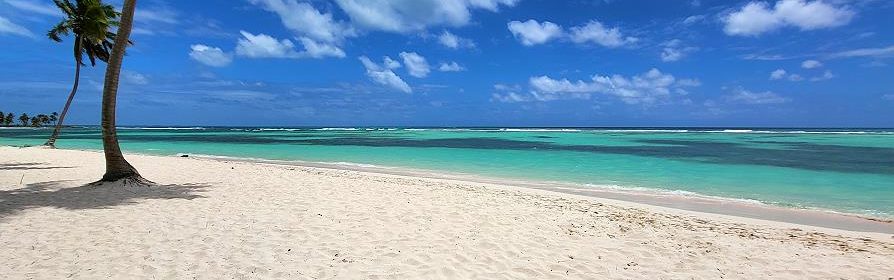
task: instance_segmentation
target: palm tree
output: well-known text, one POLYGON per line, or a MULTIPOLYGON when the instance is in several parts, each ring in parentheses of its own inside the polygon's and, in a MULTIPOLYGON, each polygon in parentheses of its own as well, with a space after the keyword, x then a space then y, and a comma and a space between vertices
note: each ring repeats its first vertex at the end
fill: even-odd
POLYGON ((28 113, 23 113, 19 118, 19 120, 22 124, 22 126, 27 126, 30 119, 30 117, 26 114, 28 113))
POLYGON ((4 124, 5 116, 4 118, 5 114, 5 113, 1 111, 0 112, 0 125, 3 125, 4 124))
POLYGON ((59 116, 57 112, 52 112, 50 116, 49 117, 49 121, 53 122, 54 127, 55 126, 58 120, 58 116, 59 116))
POLYGON ((40 122, 40 126, 43 126, 50 123, 50 118, 48 115, 44 114, 40 114, 36 117, 38 118, 40 122))
POLYGON ((3 122, 6 126, 10 126, 13 122, 15 117, 14 118, 14 114, 10 112, 10 113, 7 114, 4 121, 3 122))
POLYGON ((103 90, 101 122, 103 146, 106 163, 106 171, 101 180, 107 182, 123 180, 125 184, 131 182, 141 185, 152 183, 142 178, 135 168, 124 158, 119 146, 116 129, 116 101, 121 68, 129 36, 131 32, 136 0, 125 0, 123 6, 118 34, 114 41, 106 70, 103 90))
POLYGON ((99 0, 75 0, 76 5, 69 0, 53 0, 57 7, 64 13, 66 18, 50 30, 46 35, 51 39, 57 42, 62 42, 61 36, 65 36, 72 32, 74 36, 74 55, 76 68, 73 86, 64 107, 52 134, 44 145, 54 148, 55 142, 59 135, 65 118, 78 87, 80 70, 83 64, 83 57, 85 53, 94 67, 97 60, 107 61, 109 57, 109 51, 115 38, 115 34, 109 31, 110 27, 118 25, 116 20, 119 15, 112 5, 104 4, 99 0))

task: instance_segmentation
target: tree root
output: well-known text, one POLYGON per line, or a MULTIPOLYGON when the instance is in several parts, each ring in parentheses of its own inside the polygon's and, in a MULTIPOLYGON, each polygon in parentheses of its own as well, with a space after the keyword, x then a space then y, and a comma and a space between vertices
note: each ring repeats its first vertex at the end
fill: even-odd
POLYGON ((101 180, 88 184, 94 186, 124 187, 125 188, 142 188, 147 187, 158 186, 158 184, 144 178, 137 174, 124 177, 113 181, 109 181, 101 180))

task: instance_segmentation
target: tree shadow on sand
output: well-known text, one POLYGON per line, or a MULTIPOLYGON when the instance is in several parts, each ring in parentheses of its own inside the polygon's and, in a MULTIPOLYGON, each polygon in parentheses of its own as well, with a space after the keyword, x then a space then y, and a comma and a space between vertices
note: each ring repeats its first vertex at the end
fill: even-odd
POLYGON ((60 169, 75 168, 70 166, 41 166, 47 164, 43 163, 34 163, 0 163, 0 171, 5 170, 41 170, 56 169, 60 169))
POLYGON ((23 188, 0 191, 0 222, 3 219, 28 209, 43 207, 52 207, 73 210, 110 208, 115 206, 136 204, 143 200, 156 199, 184 199, 189 200, 205 197, 195 193, 203 191, 209 185, 201 184, 161 185, 143 186, 123 186, 112 183, 102 184, 88 184, 75 187, 69 187, 68 181, 50 181, 28 184, 23 188))

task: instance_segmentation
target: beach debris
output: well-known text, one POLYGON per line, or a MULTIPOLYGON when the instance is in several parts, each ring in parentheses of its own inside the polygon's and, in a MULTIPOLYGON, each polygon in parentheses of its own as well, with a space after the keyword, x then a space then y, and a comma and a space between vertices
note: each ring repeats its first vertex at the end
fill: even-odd
POLYGON ((184 154, 180 155, 180 157, 189 157, 189 155, 187 154, 184 154))

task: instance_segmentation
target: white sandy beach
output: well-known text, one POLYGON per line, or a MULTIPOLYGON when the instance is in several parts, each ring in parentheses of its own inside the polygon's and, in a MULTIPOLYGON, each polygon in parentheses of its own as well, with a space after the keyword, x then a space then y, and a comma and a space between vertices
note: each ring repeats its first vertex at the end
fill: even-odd
POLYGON ((856 232, 664 208, 614 200, 501 185, 309 167, 189 158, 127 155, 145 177, 160 185, 144 188, 86 185, 101 177, 105 166, 100 152, 0 147, 0 274, 5 279, 194 279, 645 279, 892 279, 894 275, 894 237, 890 234, 856 232))

